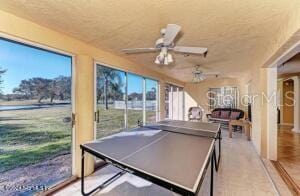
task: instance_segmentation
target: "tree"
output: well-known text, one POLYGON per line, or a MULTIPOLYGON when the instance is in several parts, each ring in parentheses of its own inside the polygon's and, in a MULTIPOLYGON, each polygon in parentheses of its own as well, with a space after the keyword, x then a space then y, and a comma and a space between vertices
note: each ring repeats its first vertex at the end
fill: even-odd
POLYGON ((59 97, 60 100, 70 99, 71 97, 71 77, 61 76, 58 77, 53 79, 38 78, 38 77, 25 80, 22 80, 18 87, 14 88, 13 92, 16 93, 20 94, 27 99, 32 99, 37 98, 39 103, 44 99, 49 97, 52 104, 55 97, 59 97))
POLYGON ((100 99, 103 98, 105 104, 105 108, 108 109, 108 100, 111 99, 118 99, 122 97, 123 95, 122 88, 123 84, 122 79, 119 72, 113 69, 101 66, 97 70, 97 103, 99 103, 100 99))
POLYGON ((15 93, 19 93, 25 95, 28 99, 37 98, 38 98, 38 102, 39 104, 42 100, 42 99, 50 97, 50 87, 52 80, 43 78, 35 77, 37 78, 33 78, 26 80, 22 80, 19 86, 12 91, 15 93))
POLYGON ((52 103, 54 98, 57 96, 61 100, 70 99, 71 97, 71 77, 61 76, 58 77, 53 79, 50 84, 49 87, 49 92, 50 102, 52 103))
POLYGON ((0 67, 0 94, 2 94, 2 82, 3 84, 2 75, 8 70, 5 70, 0 67))
POLYGON ((156 100, 156 88, 154 87, 152 87, 151 90, 146 92, 146 100, 156 100))

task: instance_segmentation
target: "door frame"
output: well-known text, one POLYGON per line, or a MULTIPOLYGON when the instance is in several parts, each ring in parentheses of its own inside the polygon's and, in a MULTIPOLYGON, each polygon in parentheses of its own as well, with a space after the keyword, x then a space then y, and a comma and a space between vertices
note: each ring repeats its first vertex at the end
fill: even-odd
MULTIPOLYGON (((71 58, 71 101, 72 113, 69 115, 76 114, 76 109, 75 105, 76 101, 75 99, 76 97, 76 91, 75 93, 76 87, 76 64, 75 62, 76 58, 75 54, 59 49, 48 46, 32 41, 27 40, 17 37, 0 32, 0 38, 4 39, 8 41, 14 42, 18 44, 22 44, 26 46, 31 47, 49 52, 55 53, 59 55, 63 55, 67 56, 71 58)), ((72 128, 71 135, 72 133, 71 140, 71 157, 72 161, 71 172, 71 177, 75 175, 76 165, 76 143, 75 145, 76 139, 76 127, 75 124, 72 128)))

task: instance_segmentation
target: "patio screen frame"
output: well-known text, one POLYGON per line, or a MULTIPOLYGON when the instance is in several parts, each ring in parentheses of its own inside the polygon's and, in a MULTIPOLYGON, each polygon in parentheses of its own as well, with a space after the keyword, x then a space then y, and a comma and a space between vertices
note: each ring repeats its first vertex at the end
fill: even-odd
POLYGON ((165 114, 164 118, 170 120, 184 120, 185 102, 185 94, 184 87, 174 84, 170 83, 166 83, 165 85, 164 92, 166 96, 166 88, 168 85, 169 89, 169 93, 170 92, 172 93, 168 95, 168 99, 169 98, 167 101, 165 96, 164 102, 165 104, 164 110, 165 114), (178 109, 177 114, 174 114, 174 113, 173 109, 174 105, 175 103, 176 105, 178 109), (176 93, 177 97, 177 101, 178 102, 174 103, 174 100, 173 93, 176 93), (166 106, 168 105, 169 109, 169 111, 166 110, 166 106), (180 91, 182 94, 182 99, 180 99, 180 91), (180 116, 180 110, 182 114, 180 116), (176 91, 173 90, 176 89, 176 91), (171 106, 173 107, 170 107, 171 106))
MULTIPOLYGON (((125 118, 124 128, 127 129, 128 127, 128 78, 128 74, 130 74, 138 76, 142 78, 143 80, 143 84, 142 82, 143 88, 142 92, 143 94, 143 108, 142 112, 143 114, 142 121, 143 119, 143 124, 145 124, 146 116, 146 79, 152 80, 157 82, 156 89, 157 89, 156 96, 156 112, 155 110, 156 117, 156 121, 159 121, 160 119, 160 82, 158 79, 140 74, 128 71, 118 67, 95 60, 94 63, 94 112, 98 111, 97 110, 97 100, 96 96, 97 90, 97 66, 102 66, 126 73, 125 74, 125 83, 126 81, 125 88, 125 109, 124 120, 125 118)), ((96 135, 97 129, 97 122, 98 121, 94 120, 94 139, 97 139, 96 135)))

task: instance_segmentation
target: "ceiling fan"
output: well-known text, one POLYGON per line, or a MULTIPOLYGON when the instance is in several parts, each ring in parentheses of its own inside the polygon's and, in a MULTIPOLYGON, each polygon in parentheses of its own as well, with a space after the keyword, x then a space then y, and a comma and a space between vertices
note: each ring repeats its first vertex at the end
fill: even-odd
POLYGON ((168 65, 168 64, 173 62, 173 58, 169 51, 172 51, 185 54, 185 55, 190 54, 200 54, 206 56, 208 50, 207 48, 199 47, 176 46, 175 45, 174 41, 179 32, 180 32, 181 28, 179 25, 175 24, 168 24, 166 28, 161 29, 161 35, 162 37, 157 40, 154 48, 138 48, 122 49, 122 51, 128 54, 133 53, 157 52, 161 51, 160 52, 158 56, 157 56, 154 62, 157 64, 163 64, 168 65))
POLYGON ((192 72, 193 76, 193 80, 191 80, 195 83, 201 82, 202 81, 206 79, 208 75, 209 76, 215 76, 217 78, 219 76, 220 72, 205 72, 201 70, 200 69, 200 65, 195 65, 195 70, 192 72))

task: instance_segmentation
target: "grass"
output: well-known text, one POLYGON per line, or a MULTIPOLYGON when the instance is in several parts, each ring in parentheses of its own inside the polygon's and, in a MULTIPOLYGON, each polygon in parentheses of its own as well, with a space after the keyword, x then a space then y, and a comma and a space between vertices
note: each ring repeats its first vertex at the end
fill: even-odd
MULTIPOLYGON (((125 120, 124 115, 125 111, 123 109, 119 109, 109 108, 108 110, 104 109, 104 107, 99 105, 98 108, 100 112, 100 122, 97 126, 97 138, 101 138, 102 137, 113 133, 118 132, 122 129, 124 129, 125 120)), ((138 120, 142 121, 143 119, 143 114, 142 110, 134 110, 128 109, 128 128, 136 127, 137 125, 138 120)), ((155 111, 147 111, 146 114, 146 118, 147 122, 154 122, 155 120, 155 111)))
MULTIPOLYGON (((71 127, 70 123, 64 123, 62 118, 70 116, 71 112, 71 106, 65 106, 61 107, 44 108, 25 110, 1 111, 0 122, 0 172, 6 171, 12 169, 37 163, 45 160, 50 159, 62 154, 71 153, 71 127)), ((111 108, 107 110, 99 106, 100 114, 100 122, 97 126, 97 139, 119 131, 124 127, 124 110, 116 109, 111 108)), ((137 126, 137 119, 142 120, 142 110, 128 110, 128 128, 137 126)), ((147 121, 155 121, 155 111, 146 111, 147 121)))
POLYGON ((5 111, 1 111, 0 124, 0 172, 1 172, 18 167, 37 163, 43 160, 52 158, 61 154, 70 153, 71 147, 71 130, 70 123, 63 123, 62 119, 65 117, 70 116, 71 110, 70 105, 65 107, 59 107, 25 110, 5 111))

